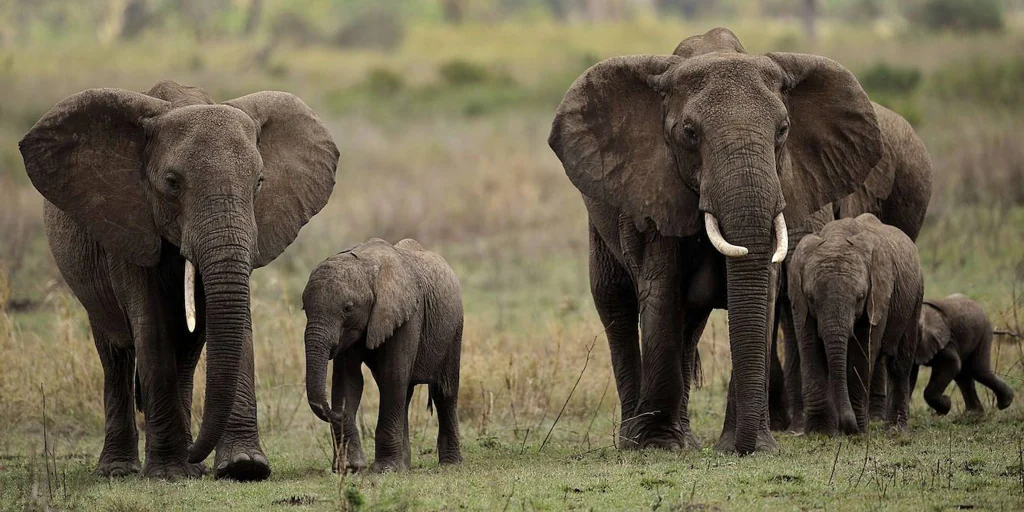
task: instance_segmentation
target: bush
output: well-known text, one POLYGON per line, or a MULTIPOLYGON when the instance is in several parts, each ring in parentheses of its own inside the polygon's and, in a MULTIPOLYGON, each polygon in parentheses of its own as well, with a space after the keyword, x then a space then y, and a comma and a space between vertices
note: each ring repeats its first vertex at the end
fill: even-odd
POLYGON ((965 101, 995 107, 1020 108, 1024 103, 1024 90, 1020 84, 1024 84, 1024 56, 1019 55, 1000 61, 994 61, 982 58, 973 58, 966 61, 953 62, 935 71, 931 79, 932 86, 936 94, 943 99, 965 101))
POLYGON ((385 96, 395 94, 404 88, 404 79, 399 73, 385 68, 373 68, 368 73, 365 84, 371 93, 385 96))
POLYGON ((461 86, 482 83, 489 80, 489 74, 486 68, 479 64, 457 59, 443 64, 440 66, 438 71, 441 78, 445 83, 451 86, 461 86))
POLYGON ((907 16, 911 22, 930 30, 950 30, 961 32, 1000 31, 1004 26, 1002 7, 999 0, 926 0, 911 9, 907 16))
POLYGON ((884 62, 880 62, 858 74, 860 83, 869 94, 900 95, 908 95, 914 92, 921 82, 922 74, 920 70, 914 67, 909 67, 894 65, 884 62))

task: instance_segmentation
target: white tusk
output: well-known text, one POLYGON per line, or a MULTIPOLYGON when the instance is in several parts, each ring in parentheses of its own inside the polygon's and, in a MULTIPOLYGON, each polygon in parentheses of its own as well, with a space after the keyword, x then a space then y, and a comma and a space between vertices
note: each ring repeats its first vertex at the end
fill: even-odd
POLYGON ((733 245, 726 241, 722 236, 720 232, 718 222, 714 215, 709 212, 705 212, 705 225, 710 241, 717 251, 728 257, 741 257, 748 254, 748 249, 744 247, 733 245))
POLYGON ((774 224, 776 236, 776 249, 771 260, 772 263, 781 263, 785 258, 788 252, 788 235, 787 228, 783 213, 781 211, 774 220, 774 224))
POLYGON ((196 324, 195 299, 195 268, 191 261, 186 259, 185 264, 185 276, 184 280, 185 292, 185 313, 187 326, 189 333, 194 332, 196 324))

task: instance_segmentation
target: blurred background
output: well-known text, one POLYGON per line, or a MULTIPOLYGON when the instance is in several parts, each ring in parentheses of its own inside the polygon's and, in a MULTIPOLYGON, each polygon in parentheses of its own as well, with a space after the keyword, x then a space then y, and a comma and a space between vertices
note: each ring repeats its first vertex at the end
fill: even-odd
MULTIPOLYGON (((553 111, 571 82, 590 65, 617 54, 670 53, 681 39, 721 25, 733 29, 750 52, 795 51, 827 55, 851 69, 874 99, 905 115, 925 140, 934 162, 935 186, 927 224, 919 240, 930 298, 961 291, 984 303, 996 327, 1021 331, 1024 291, 1024 0, 323 0, 0 0, 0 432, 35 433, 40 423, 39 394, 46 392, 53 428, 64 437, 95 444, 102 430, 102 373, 83 312, 56 272, 43 233, 41 200, 24 173, 17 142, 50 107, 70 94, 96 86, 145 91, 162 78, 202 87, 218 102, 263 89, 289 90, 304 99, 326 121, 342 153, 334 197, 281 258, 253 276, 253 310, 261 429, 271 445, 278 433, 315 424, 304 403, 301 292, 311 268, 322 259, 370 237, 414 238, 449 259, 463 283, 466 323, 460 414, 469 438, 519 439, 521 428, 549 421, 566 400, 564 419, 588 420, 604 436, 614 428, 617 407, 605 342, 588 293, 586 211, 546 142, 553 111), (565 396, 588 359, 588 346, 597 342, 571 401, 565 396)), ((712 439, 720 426, 729 361, 725 313, 716 312, 701 344, 706 382, 691 402, 698 437, 712 439)), ((997 368, 1018 392, 1022 390, 1019 347, 999 343, 997 368)), ((412 422, 417 432, 430 420, 417 393, 412 422)), ((377 416, 371 379, 363 419, 370 426, 377 416)), ((0 451, 19 451, 23 436, 0 436, 0 451)))

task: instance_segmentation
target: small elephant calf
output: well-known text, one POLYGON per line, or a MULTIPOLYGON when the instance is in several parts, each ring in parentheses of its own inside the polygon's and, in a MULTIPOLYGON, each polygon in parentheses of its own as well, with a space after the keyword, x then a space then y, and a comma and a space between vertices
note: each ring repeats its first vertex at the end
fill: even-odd
POLYGON ((911 387, 910 381, 918 339, 917 321, 923 301, 923 278, 916 247, 909 237, 897 228, 882 224, 873 214, 831 221, 819 233, 805 236, 799 244, 790 263, 788 292, 793 305, 794 321, 799 342, 806 430, 833 433, 838 427, 847 434, 866 431, 868 417, 868 391, 876 365, 884 363, 887 370, 889 403, 886 419, 893 429, 906 428, 911 387))
POLYGON ((363 386, 361 363, 368 365, 380 391, 379 415, 375 436, 375 460, 370 469, 377 472, 410 468, 411 460, 408 429, 408 407, 415 384, 429 384, 429 398, 438 410, 439 432, 436 445, 441 465, 461 462, 457 406, 463 321, 460 285, 452 269, 440 255, 424 250, 417 241, 408 238, 394 245, 375 238, 325 260, 313 270, 303 293, 303 308, 308 319, 305 333, 307 396, 310 407, 319 418, 331 424, 336 448, 332 471, 357 471, 367 466, 355 420, 363 386), (334 361, 331 407, 327 403, 325 383, 328 357, 334 361))
POLYGON ((913 374, 912 383, 916 383, 918 365, 928 366, 932 368, 931 376, 924 392, 925 401, 940 415, 948 414, 951 406, 950 398, 943 395, 946 388, 954 379, 962 394, 967 413, 981 413, 984 409, 974 386, 975 379, 992 390, 996 396, 998 409, 1005 409, 1013 402, 1014 391, 993 372, 991 365, 991 346, 993 339, 993 329, 982 307, 976 302, 961 294, 954 294, 942 299, 925 301, 919 320, 920 337, 913 374))

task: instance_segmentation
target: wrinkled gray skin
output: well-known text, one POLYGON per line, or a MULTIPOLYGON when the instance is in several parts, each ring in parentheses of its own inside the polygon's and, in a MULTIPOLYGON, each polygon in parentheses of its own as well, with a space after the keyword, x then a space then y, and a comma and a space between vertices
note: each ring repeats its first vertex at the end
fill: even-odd
POLYGON ((441 464, 461 463, 457 406, 463 322, 461 292, 457 278, 442 256, 425 250, 415 241, 407 238, 392 246, 381 239, 374 239, 325 260, 313 270, 303 294, 303 306, 308 320, 305 332, 307 397, 312 410, 320 419, 330 422, 336 448, 332 471, 358 471, 367 465, 355 419, 363 388, 362 363, 370 368, 381 394, 375 441, 375 459, 370 469, 377 472, 410 468, 411 458, 408 427, 408 408, 415 384, 429 384, 429 397, 438 412, 437 452, 441 464), (334 362, 331 405, 328 405, 325 389, 328 359, 334 362))
POLYGON ((139 472, 138 438, 132 398, 146 415, 146 456, 142 474, 152 477, 197 477, 206 471, 202 461, 216 447, 215 476, 249 480, 265 479, 271 471, 258 439, 254 386, 249 279, 252 269, 268 264, 288 246, 303 225, 326 203, 332 189, 339 154, 327 130, 302 100, 283 92, 260 92, 215 105, 201 89, 161 81, 147 95, 119 89, 92 89, 70 96, 49 110, 20 143, 28 176, 46 200, 45 219, 50 246, 61 273, 86 310, 104 372, 105 438, 97 472, 106 477, 139 472), (194 444, 190 428, 193 373, 204 344, 207 348, 207 376, 204 420, 194 444), (187 331, 184 308, 184 272, 186 258, 195 264, 197 323, 194 333, 187 331))
POLYGON ((951 406, 950 398, 944 395, 945 388, 955 380, 964 400, 966 413, 982 413, 984 408, 975 388, 976 380, 994 392, 999 410, 1010 406, 1014 397, 1014 391, 992 371, 991 348, 993 337, 993 329, 982 307, 976 302, 959 293, 944 298, 924 302, 919 321, 920 336, 913 373, 912 388, 915 382, 919 365, 932 367, 932 373, 924 392, 925 401, 940 415, 948 414, 951 406))
POLYGON ((646 55, 610 58, 590 68, 570 87, 555 116, 549 141, 571 181, 581 191, 590 219, 590 274, 592 293, 609 342, 623 420, 619 445, 628 448, 697 446, 690 429, 687 407, 697 341, 713 308, 728 308, 733 371, 724 427, 715 449, 744 454, 778 447, 768 428, 767 393, 768 347, 779 268, 769 262, 776 246, 772 220, 783 211, 788 225, 800 227, 812 212, 853 192, 882 157, 882 141, 874 108, 852 74, 833 60, 811 55, 776 53, 761 56, 747 55, 733 33, 724 28, 682 41, 675 55, 646 55), (750 250, 746 256, 724 258, 710 245, 702 218, 705 211, 717 217, 724 240, 750 250))
POLYGON ((917 320, 920 314, 923 294, 923 279, 916 246, 908 236, 897 228, 883 224, 873 214, 863 214, 855 218, 835 220, 826 225, 819 234, 808 234, 799 244, 790 262, 789 287, 800 354, 807 432, 835 433, 837 428, 848 434, 865 431, 868 419, 868 390, 876 364, 883 362, 887 366, 889 403, 886 418, 891 427, 902 431, 906 426, 911 387, 910 380, 918 339, 917 320))
MULTIPOLYGON (((883 138, 883 156, 866 180, 853 193, 816 213, 812 222, 790 231, 790 247, 792 251, 807 233, 819 231, 824 223, 835 218, 853 218, 863 213, 872 213, 884 223, 898 228, 915 241, 923 224, 931 194, 932 182, 931 162, 923 142, 910 125, 899 115, 879 105, 873 104, 883 138)), ((791 302, 785 289, 780 296, 778 314, 783 331, 783 343, 786 356, 784 369, 780 361, 776 347, 772 348, 772 368, 770 388, 770 413, 772 430, 802 431, 804 420, 798 349, 793 325, 791 302)), ((872 418, 885 419, 885 366, 880 366, 871 385, 870 414, 872 418)), ((783 263, 783 285, 788 274, 789 260, 783 263)))

